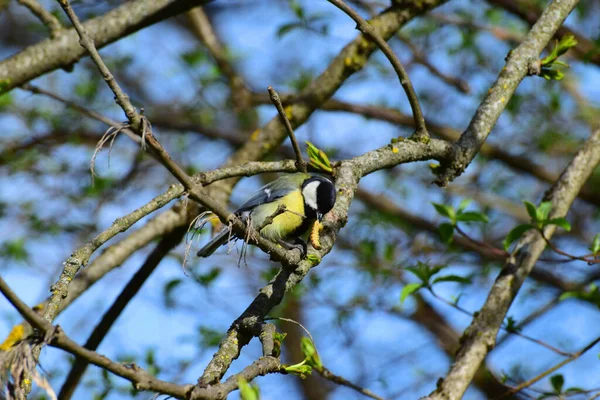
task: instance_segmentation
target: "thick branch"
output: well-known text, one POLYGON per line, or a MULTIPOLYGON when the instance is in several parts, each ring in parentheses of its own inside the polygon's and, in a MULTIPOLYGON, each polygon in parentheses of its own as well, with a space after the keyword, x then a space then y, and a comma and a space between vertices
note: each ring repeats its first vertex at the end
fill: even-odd
MULTIPOLYGON (((491 4, 502 8, 526 21, 531 25, 535 24, 543 12, 538 3, 520 0, 488 0, 487 2, 491 4)), ((568 35, 573 35, 578 42, 577 46, 571 49, 574 55, 586 62, 592 62, 600 66, 600 51, 594 42, 578 32, 565 26, 561 26, 556 33, 559 38, 568 35)))
MULTIPOLYGON (((461 346, 447 376, 439 383, 437 389, 427 398, 432 400, 461 399, 479 366, 489 351, 494 347, 498 331, 511 304, 547 244, 541 234, 536 231, 530 231, 519 240, 514 251, 509 258, 495 282, 484 305, 465 332, 461 340, 461 346)), ((548 193, 545 200, 553 202, 550 218, 565 216, 579 191, 600 161, 600 129, 597 129, 589 138, 548 193)), ((544 235, 550 239, 556 227, 552 225, 544 228, 544 235)))
POLYGON ((159 380, 154 377, 142 369, 136 366, 127 365, 116 363, 97 353, 86 349, 80 346, 69 338, 58 326, 54 326, 39 316, 16 296, 0 276, 0 291, 7 299, 34 328, 38 329, 42 336, 47 339, 50 346, 59 348, 79 357, 84 358, 93 364, 131 381, 138 390, 151 390, 171 395, 178 398, 183 398, 189 390, 190 386, 183 386, 159 380))
MULTIPOLYGON (((336 187, 338 195, 334 208, 326 217, 327 228, 321 237, 322 250, 309 250, 312 259, 320 260, 330 252, 340 229, 345 225, 348 217, 348 210, 360 178, 378 170, 395 166, 402 163, 432 159, 444 160, 450 150, 450 145, 443 141, 432 139, 428 144, 407 140, 375 150, 349 160, 342 161, 336 169, 336 187)), ((295 287, 315 265, 308 258, 294 265, 294 269, 284 267, 271 282, 260 290, 259 294, 244 312, 231 326, 228 333, 198 382, 198 389, 218 382, 228 369, 232 361, 238 357, 242 348, 254 337, 253 328, 282 300, 285 293, 295 287)))
POLYGON ((443 187, 463 173, 487 138, 520 83, 530 73, 530 66, 538 60, 540 54, 552 38, 563 22, 578 2, 578 0, 554 0, 547 8, 519 46, 509 53, 506 64, 483 100, 466 130, 462 134, 455 148, 455 154, 451 163, 444 166, 438 177, 436 183, 443 187))
MULTIPOLYGON (((67 68, 80 59, 85 55, 85 51, 79 44, 79 39, 75 29, 69 29, 61 33, 60 37, 46 40, 29 47, 0 63, 0 94, 8 91, 44 74, 60 68, 67 68)), ((137 31, 145 27, 185 11, 195 6, 204 4, 208 0, 133 0, 100 16, 85 22, 83 26, 90 35, 97 47, 101 48, 121 38, 137 31)))

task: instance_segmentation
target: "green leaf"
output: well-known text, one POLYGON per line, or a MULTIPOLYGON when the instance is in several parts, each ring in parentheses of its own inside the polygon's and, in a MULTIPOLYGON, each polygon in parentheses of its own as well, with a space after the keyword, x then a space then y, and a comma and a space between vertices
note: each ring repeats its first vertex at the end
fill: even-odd
POLYGON ((307 148, 307 152, 309 157, 309 165, 316 169, 325 171, 331 173, 333 170, 329 159, 325 152, 316 147, 315 145, 308 141, 306 141, 307 148))
POLYGON ((277 38, 280 39, 295 29, 304 27, 302 26, 304 25, 300 22, 290 22, 292 23, 287 23, 280 26, 277 31, 276 34, 277 38))
POLYGON ((212 267, 211 270, 204 274, 199 274, 194 276, 197 282, 201 284, 202 286, 207 287, 212 283, 219 277, 221 273, 221 269, 217 267, 212 267))
POLYGON ((239 377, 237 382, 239 387, 240 395, 241 400, 258 400, 260 399, 258 387, 254 385, 250 385, 243 377, 239 377))
POLYGON ((480 212, 468 211, 470 212, 459 213, 457 217, 457 221, 464 222, 481 222, 485 223, 489 222, 489 221, 488 217, 484 214, 480 212))
POLYGON ((305 15, 305 13, 304 8, 300 5, 298 1, 294 0, 293 0, 289 2, 290 6, 292 9, 294 13, 299 19, 303 19, 305 15))
POLYGON ((581 388, 577 387, 570 387, 566 389, 565 389, 564 393, 581 393, 585 392, 585 390, 581 388))
POLYGON ((400 304, 402 305, 406 299, 410 295, 418 290, 424 286, 420 283, 411 283, 406 285, 405 285, 401 292, 400 300, 400 304))
POLYGON ((429 285, 429 281, 432 276, 436 274, 446 266, 442 265, 439 265, 432 267, 425 263, 419 261, 416 266, 411 266, 404 268, 417 276, 422 281, 425 286, 429 285))
POLYGON ((456 215, 454 210, 452 206, 436 203, 432 203, 432 204, 438 213, 443 216, 451 220, 454 225, 456 221, 456 215))
POLYGON ((590 303, 600 308, 600 291, 597 284, 591 283, 586 290, 571 291, 563 293, 558 299, 562 301, 569 298, 576 298, 590 303))
POLYGON ((183 53, 180 57, 187 65, 192 67, 200 64, 206 61, 207 57, 203 49, 198 49, 196 50, 195 50, 183 53))
POLYGON ((172 308, 176 305, 176 301, 173 295, 173 293, 178 286, 182 283, 182 280, 178 278, 169 281, 164 287, 163 291, 164 303, 166 308, 172 308))
POLYGON ((508 249, 512 243, 518 239, 527 231, 531 229, 536 228, 530 224, 521 224, 512 229, 508 234, 503 243, 504 247, 505 250, 509 250, 508 249))
POLYGON ((283 341, 287 335, 287 333, 283 333, 275 332, 274 337, 274 348, 273 352, 274 356, 279 356, 281 352, 281 345, 283 341))
POLYGON ((510 315, 507 319, 506 327, 505 328, 507 332, 510 332, 515 333, 519 332, 522 328, 518 327, 515 319, 511 316, 510 315))
POLYGON ((314 254, 308 254, 306 257, 309 262, 314 266, 318 265, 321 261, 321 258, 318 256, 314 254))
POLYGON ((538 206, 536 212, 537 220, 538 222, 545 221, 547 220, 550 212, 552 208, 552 204, 550 201, 546 201, 541 203, 539 207, 538 206))
POLYGON ((436 278, 432 281, 432 285, 433 284, 441 282, 456 282, 464 284, 470 284, 473 282, 469 278, 456 275, 445 275, 436 278))
POLYGON ((547 80, 554 80, 559 81, 563 79, 565 75, 564 74, 561 70, 554 69, 542 68, 540 73, 539 76, 547 80))
POLYGON ((564 378, 562 374, 556 374, 552 376, 551 375, 550 380, 551 384, 556 393, 562 393, 562 389, 564 385, 564 378))
POLYGON ((308 365, 317 370, 322 370, 323 366, 319 355, 311 339, 307 337, 302 337, 301 342, 301 347, 302 351, 305 356, 305 359, 308 365))
POLYGON ((569 34, 562 37, 560 41, 556 41, 553 49, 550 54, 541 60, 541 66, 550 66, 553 64, 557 63, 557 59, 564 54, 571 48, 576 46, 578 42, 573 35, 569 34))
POLYGON ((460 213, 462 211, 472 202, 472 199, 463 199, 459 204, 457 211, 460 213))
POLYGON ((595 256, 600 252, 600 233, 598 234, 596 234, 593 240, 592 246, 589 248, 595 256))
POLYGON ((206 326, 200 326, 198 331, 199 337, 199 343, 202 348, 207 349, 205 348, 215 347, 219 345, 224 333, 206 326))
POLYGON ((452 239, 453 239, 454 227, 451 223, 446 223, 439 224, 438 231, 439 229, 440 238, 442 242, 447 244, 451 243, 452 239))
POLYGON ((284 370, 288 373, 290 373, 299 376, 300 378, 305 379, 312 374, 312 367, 309 365, 302 363, 290 366, 284 366, 284 370))
POLYGON ((549 220, 544 224, 547 225, 556 225, 562 228, 567 231, 571 231, 571 225, 565 218, 561 217, 559 218, 554 218, 549 220))
POLYGON ((527 201, 524 201, 527 211, 529 215, 532 220, 537 222, 538 219, 537 218, 536 206, 532 203, 527 201))
POLYGON ((0 245, 0 256, 7 259, 11 259, 15 261, 21 261, 26 262, 29 258, 29 254, 26 247, 26 243, 25 238, 19 238, 15 239, 6 241, 0 245))
POLYGON ((10 106, 13 102, 13 98, 11 93, 6 93, 1 95, 0 96, 0 111, 10 106))

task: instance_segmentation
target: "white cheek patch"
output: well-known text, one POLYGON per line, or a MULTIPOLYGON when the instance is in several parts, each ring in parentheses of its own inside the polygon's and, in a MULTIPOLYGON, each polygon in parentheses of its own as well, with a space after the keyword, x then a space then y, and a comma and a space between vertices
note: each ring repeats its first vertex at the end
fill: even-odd
POLYGON ((317 189, 320 184, 320 181, 314 181, 309 183, 303 188, 302 193, 305 203, 314 210, 318 210, 317 201, 317 189))

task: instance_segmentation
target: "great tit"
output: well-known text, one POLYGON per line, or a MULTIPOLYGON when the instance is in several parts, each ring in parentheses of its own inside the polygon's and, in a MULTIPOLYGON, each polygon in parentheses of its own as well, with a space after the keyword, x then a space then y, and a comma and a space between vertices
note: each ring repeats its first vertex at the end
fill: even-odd
MULTIPOLYGON (((334 185, 329 179, 317 174, 296 173, 285 175, 264 186, 254 195, 237 209, 234 214, 247 223, 256 230, 262 227, 260 233, 263 237, 289 248, 294 246, 287 242, 291 239, 296 240, 307 231, 315 220, 321 221, 324 215, 332 209, 336 200, 336 193, 334 185), (280 204, 285 205, 285 210, 280 214, 274 217, 272 223, 265 226, 265 220, 276 213, 280 204)), ((224 228, 217 235, 198 251, 197 255, 201 257, 208 257, 218 248, 227 242, 230 236, 228 228, 224 228)))

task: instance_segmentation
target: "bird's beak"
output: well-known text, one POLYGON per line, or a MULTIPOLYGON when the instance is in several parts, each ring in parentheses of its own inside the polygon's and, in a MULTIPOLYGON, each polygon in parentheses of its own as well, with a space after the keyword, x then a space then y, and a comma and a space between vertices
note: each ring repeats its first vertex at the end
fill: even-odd
POLYGON ((319 212, 317 212, 317 219, 320 223, 321 222, 323 218, 323 214, 319 212))

